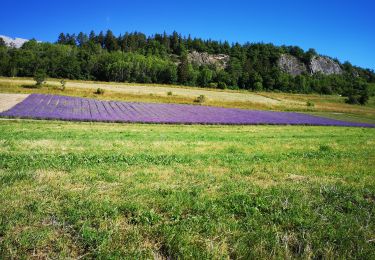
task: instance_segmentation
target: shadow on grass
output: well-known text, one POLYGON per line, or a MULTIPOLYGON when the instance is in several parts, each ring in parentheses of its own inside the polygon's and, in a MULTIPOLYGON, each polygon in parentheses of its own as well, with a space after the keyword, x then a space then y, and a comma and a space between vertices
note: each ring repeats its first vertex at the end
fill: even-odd
POLYGON ((42 87, 40 85, 32 84, 25 84, 20 86, 23 88, 30 89, 37 89, 42 87))

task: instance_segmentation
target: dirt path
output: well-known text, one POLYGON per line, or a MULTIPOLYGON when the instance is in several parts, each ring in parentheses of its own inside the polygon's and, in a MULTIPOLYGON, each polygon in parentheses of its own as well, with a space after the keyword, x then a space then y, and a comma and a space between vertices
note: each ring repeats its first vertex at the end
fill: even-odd
POLYGON ((17 104, 23 101, 28 95, 29 94, 0 94, 0 112, 2 112, 8 110, 17 104))
MULTIPOLYGON (((205 95, 208 99, 221 101, 234 102, 249 102, 265 104, 276 105, 281 103, 283 101, 251 93, 241 93, 237 92, 208 90, 197 88, 196 89, 190 88, 162 86, 153 86, 131 85, 116 83, 94 82, 83 82, 67 81, 66 87, 70 88, 74 88, 95 89, 100 88, 111 91, 139 95, 152 94, 157 95, 166 96, 168 92, 172 92, 175 95, 195 98, 200 95, 205 95)), ((15 84, 34 84, 35 81, 27 79, 14 79, 0 78, 0 82, 15 84)), ((57 85, 61 84, 57 81, 52 80, 47 82, 48 84, 57 85)))

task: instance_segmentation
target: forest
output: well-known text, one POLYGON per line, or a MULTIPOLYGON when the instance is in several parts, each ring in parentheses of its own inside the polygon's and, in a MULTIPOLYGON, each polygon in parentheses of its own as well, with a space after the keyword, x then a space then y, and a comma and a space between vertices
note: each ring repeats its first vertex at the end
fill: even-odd
POLYGON ((341 75, 329 75, 305 73, 296 77, 283 72, 278 66, 277 62, 281 54, 291 54, 306 65, 313 56, 318 55, 313 48, 306 51, 296 46, 276 46, 272 44, 258 43, 247 43, 243 44, 201 39, 183 36, 177 32, 158 34, 147 36, 143 33, 134 32, 116 36, 109 30, 105 33, 101 32, 97 34, 92 30, 88 35, 82 32, 78 34, 61 33, 55 43, 28 41, 20 48, 8 47, 0 37, 0 76, 8 76, 31 77, 43 73, 49 77, 71 79, 106 81, 148 83, 175 84, 214 88, 245 89, 255 91, 275 91, 297 93, 337 94, 347 96, 349 103, 359 104, 365 104, 372 93, 370 86, 374 86, 375 80, 375 74, 373 70, 353 66, 349 62, 341 63, 336 59, 343 71, 341 75), (189 62, 188 53, 194 51, 212 54, 227 54, 230 58, 228 64, 224 69, 209 65, 199 65, 189 62))

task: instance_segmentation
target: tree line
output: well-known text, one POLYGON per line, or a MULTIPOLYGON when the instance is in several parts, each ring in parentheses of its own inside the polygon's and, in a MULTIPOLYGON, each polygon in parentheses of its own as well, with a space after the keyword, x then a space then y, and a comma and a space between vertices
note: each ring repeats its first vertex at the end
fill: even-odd
POLYGON ((318 55, 314 49, 304 50, 296 46, 279 46, 261 43, 230 44, 226 41, 205 40, 198 38, 184 37, 176 32, 169 34, 165 33, 148 36, 139 32, 128 33, 116 36, 109 30, 105 33, 101 32, 97 34, 92 30, 88 35, 82 32, 78 34, 61 33, 55 43, 38 42, 34 40, 28 41, 19 49, 5 46, 4 40, 0 39, 0 76, 34 76, 37 71, 43 71, 50 77, 59 78, 127 82, 178 84, 205 87, 240 89, 246 89, 256 91, 277 91, 299 93, 339 94, 353 97, 351 103, 365 103, 369 95, 368 85, 375 82, 375 75, 373 70, 360 68, 352 65, 348 62, 342 64, 337 61, 343 70, 343 75, 329 75, 304 73, 295 77, 281 71, 277 64, 280 55, 285 53, 292 55, 307 65, 313 55, 318 55), (188 53, 192 51, 205 52, 212 54, 225 54, 230 56, 229 62, 225 69, 218 68, 213 65, 198 65, 188 61, 188 53))

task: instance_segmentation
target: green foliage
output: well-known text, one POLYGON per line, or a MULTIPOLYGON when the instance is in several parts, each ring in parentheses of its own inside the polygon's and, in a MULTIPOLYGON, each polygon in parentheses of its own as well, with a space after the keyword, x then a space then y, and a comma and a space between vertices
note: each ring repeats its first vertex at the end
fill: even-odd
POLYGON ((104 94, 105 90, 104 92, 104 89, 98 88, 95 92, 95 94, 101 95, 104 94))
POLYGON ((257 82, 254 83, 253 87, 254 91, 262 91, 263 90, 263 86, 262 82, 257 81, 257 82))
MULTIPOLYGON (((46 43, 39 43, 34 40, 25 43, 20 49, 4 47, 0 42, 0 76, 34 77, 35 67, 43 70, 51 77, 56 78, 79 79, 107 81, 150 83, 177 84, 196 86, 225 88, 229 85, 231 89, 243 89, 259 91, 278 91, 300 93, 339 94, 352 97, 350 102, 366 102, 366 95, 357 93, 362 91, 357 81, 369 84, 375 84, 375 74, 373 70, 360 68, 352 65, 348 62, 342 63, 343 75, 302 74, 295 77, 284 73, 279 68, 277 62, 281 54, 286 53, 292 55, 302 62, 308 64, 311 58, 317 54, 314 49, 304 50, 296 46, 283 46, 279 47, 272 44, 257 43, 235 44, 182 36, 175 31, 170 35, 163 33, 148 37, 144 34, 139 32, 129 33, 116 37, 110 29, 105 33, 101 32, 97 34, 91 30, 89 36, 82 32, 78 34, 60 33, 56 44, 46 43), (213 54, 228 54, 230 58, 226 68, 222 69, 207 65, 199 66, 189 63, 187 56, 191 51, 206 52, 213 54)), ((368 95, 373 95, 375 91, 370 91, 368 95)))
POLYGON ((207 87, 211 81, 213 77, 213 71, 208 68, 204 67, 204 68, 200 70, 200 73, 198 79, 198 85, 201 86, 207 87))
POLYGON ((354 87, 347 90, 346 95, 348 97, 345 102, 349 104, 356 104, 365 105, 368 101, 370 96, 369 93, 369 85, 361 80, 360 79, 356 79, 353 81, 354 87))
POLYGON ((206 100, 206 99, 205 95, 201 95, 199 96, 193 101, 200 104, 205 102, 206 100))
POLYGON ((173 95, 172 91, 168 91, 167 94, 168 96, 172 96, 173 95))
POLYGON ((221 81, 217 83, 217 87, 220 89, 226 89, 227 87, 226 83, 221 81))
POLYGON ((61 90, 64 91, 66 87, 66 81, 63 79, 61 79, 60 82, 61 86, 61 90))
POLYGON ((45 80, 47 76, 44 70, 39 69, 35 72, 34 77, 35 82, 36 80, 36 86, 41 86, 44 82, 45 84, 45 80))
POLYGON ((306 104, 307 107, 313 107, 316 105, 311 101, 307 101, 306 104))
POLYGON ((189 63, 186 54, 185 54, 181 56, 180 63, 178 66, 178 82, 182 84, 186 84, 188 82, 189 78, 189 63))

